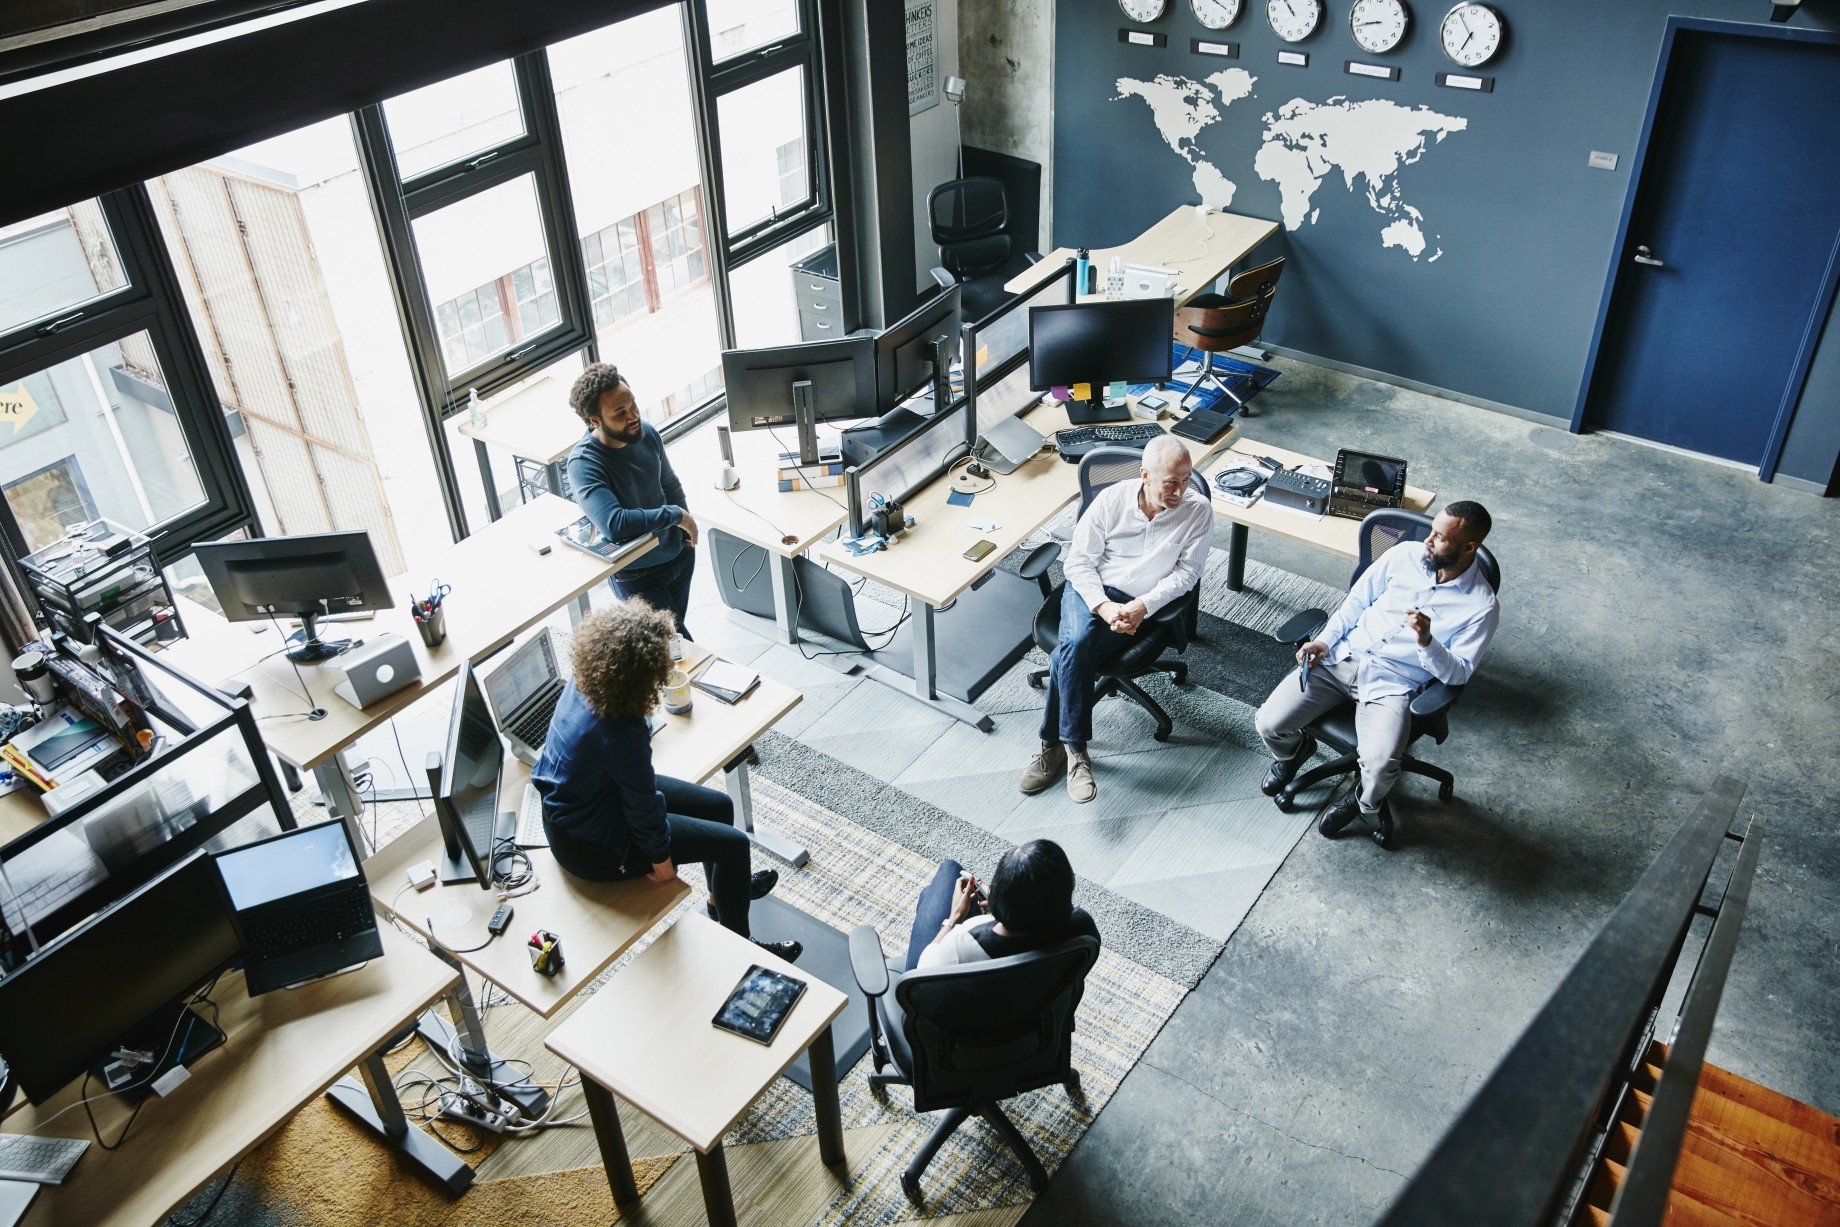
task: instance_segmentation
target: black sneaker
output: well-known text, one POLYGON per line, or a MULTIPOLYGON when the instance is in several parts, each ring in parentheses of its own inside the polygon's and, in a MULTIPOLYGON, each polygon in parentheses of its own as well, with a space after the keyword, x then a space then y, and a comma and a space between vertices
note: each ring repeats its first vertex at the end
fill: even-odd
MULTIPOLYGON (((779 877, 776 870, 755 871, 750 877, 749 900, 757 900, 765 897, 776 887, 779 877)), ((718 919, 712 899, 707 899, 705 907, 706 913, 711 920, 718 919)))
POLYGON ((1285 788, 1314 753, 1317 747, 1316 739, 1312 735, 1305 733, 1297 751, 1288 759, 1274 760, 1268 769, 1261 784, 1261 792, 1267 796, 1275 796, 1285 788))
POLYGON ((802 953, 803 948, 801 943, 793 940, 779 941, 768 941, 755 939, 753 943, 766 951, 788 962, 796 962, 802 953))

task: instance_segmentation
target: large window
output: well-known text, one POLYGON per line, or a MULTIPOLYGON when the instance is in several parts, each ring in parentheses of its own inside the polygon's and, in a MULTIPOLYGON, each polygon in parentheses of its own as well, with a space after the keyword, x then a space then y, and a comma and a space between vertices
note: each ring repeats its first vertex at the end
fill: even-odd
POLYGON ((412 227, 428 297, 433 305, 448 376, 457 377, 560 322, 561 317, 547 253, 545 227, 539 205, 534 174, 526 174, 417 217, 412 227))

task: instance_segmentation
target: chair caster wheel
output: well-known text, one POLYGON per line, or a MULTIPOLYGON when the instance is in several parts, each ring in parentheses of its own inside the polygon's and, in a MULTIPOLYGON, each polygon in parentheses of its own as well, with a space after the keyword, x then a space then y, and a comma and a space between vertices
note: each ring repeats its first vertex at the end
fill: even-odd
POLYGON ((1172 730, 1156 729, 1153 734, 1153 738, 1159 742, 1167 742, 1171 734, 1172 730))
POLYGON ((904 1172, 901 1177, 901 1184, 904 1192, 910 1202, 916 1207, 920 1207, 923 1199, 918 1177, 904 1172))
POLYGON ((1287 791, 1283 791, 1273 797, 1274 803, 1281 812, 1288 813, 1294 812, 1297 808, 1294 796, 1287 791))
POLYGON ((1030 687, 1037 690, 1045 690, 1045 680, 1031 675, 1028 680, 1030 687))
POLYGON ((1454 793, 1453 787, 1449 784, 1440 784, 1438 790, 1438 798, 1440 802, 1448 803, 1453 799, 1454 793))
POLYGON ((1391 850, 1394 845, 1393 839, 1394 831, 1393 824, 1390 814, 1383 809, 1380 814, 1378 822, 1370 833, 1374 842, 1383 849, 1391 850))
POLYGON ((1083 1094, 1081 1079, 1079 1071, 1070 1071, 1069 1075, 1063 1082, 1063 1086, 1069 1095, 1076 1096, 1083 1094))

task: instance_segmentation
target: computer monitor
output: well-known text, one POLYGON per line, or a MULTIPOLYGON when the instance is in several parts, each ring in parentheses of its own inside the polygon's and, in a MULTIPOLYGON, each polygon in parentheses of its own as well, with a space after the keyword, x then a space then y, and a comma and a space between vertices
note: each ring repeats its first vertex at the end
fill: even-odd
POLYGON ((493 888, 493 856, 503 841, 515 839, 517 813, 498 809, 498 800, 504 750, 493 714, 470 663, 463 663, 455 682, 455 695, 443 751, 438 762, 428 768, 435 809, 443 840, 443 856, 437 869, 442 883, 476 882, 483 890, 493 888))
POLYGON ((816 464, 821 460, 815 428, 818 422, 857 419, 877 413, 876 356, 874 337, 863 336, 763 349, 723 351, 722 359, 730 429, 737 432, 789 425, 796 426, 800 464, 816 464))
POLYGON ((289 639, 300 644, 287 655, 301 664, 331 659, 351 645, 348 638, 321 638, 316 619, 329 615, 390 609, 395 605, 367 531, 356 531, 200 543, 194 554, 228 621, 257 621, 283 616, 298 617, 302 629, 289 639))
POLYGON ((184 1005, 187 998, 239 954, 239 946, 211 858, 200 851, 52 942, 0 981, 0 1045, 24 1094, 37 1105, 89 1069, 96 1072, 104 1085, 133 1100, 145 1096, 153 1081, 176 1064, 188 1064, 224 1039, 222 1032, 184 1005), (154 1062, 122 1071, 112 1055, 117 1048, 153 1052, 154 1062))
POLYGON ((1092 401, 1103 404, 1103 385, 1114 381, 1163 382, 1171 377, 1174 304, 1170 297, 1039 306, 1030 311, 1030 387, 1037 392, 1080 384, 1090 385, 1092 401))
POLYGON ((952 361, 958 357, 961 334, 960 306, 961 290, 957 285, 930 299, 875 338, 878 407, 883 413, 892 410, 931 381, 934 388, 934 414, 943 411, 952 403, 949 380, 952 361))

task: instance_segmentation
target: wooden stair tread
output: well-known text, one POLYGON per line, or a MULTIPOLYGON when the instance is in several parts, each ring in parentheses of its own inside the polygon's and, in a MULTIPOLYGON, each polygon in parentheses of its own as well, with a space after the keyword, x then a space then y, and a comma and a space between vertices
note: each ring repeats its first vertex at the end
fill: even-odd
POLYGON ((1709 1227, 1714 1224, 1778 1225, 1783 1224, 1821 1224, 1840 1227, 1840 1119, 1707 1063, 1703 1068, 1682 1146, 1664 1222, 1671 1227, 1709 1227))

